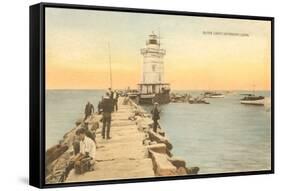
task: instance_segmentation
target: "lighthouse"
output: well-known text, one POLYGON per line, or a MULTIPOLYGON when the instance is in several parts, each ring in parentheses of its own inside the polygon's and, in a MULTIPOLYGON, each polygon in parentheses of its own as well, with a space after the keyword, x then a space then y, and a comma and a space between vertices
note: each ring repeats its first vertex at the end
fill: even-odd
POLYGON ((138 84, 140 95, 140 102, 150 103, 157 102, 161 103, 165 103, 169 102, 169 94, 170 88, 168 83, 164 83, 164 61, 163 61, 166 51, 160 47, 160 37, 153 33, 148 36, 148 40, 146 42, 146 47, 141 49, 141 53, 143 57, 143 61, 141 75, 141 83, 138 84))

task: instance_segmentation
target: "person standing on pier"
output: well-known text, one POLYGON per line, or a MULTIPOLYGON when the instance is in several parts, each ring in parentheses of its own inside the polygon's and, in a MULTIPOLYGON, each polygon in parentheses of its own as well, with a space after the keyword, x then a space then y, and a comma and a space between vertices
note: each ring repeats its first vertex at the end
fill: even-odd
POLYGON ((88 102, 85 107, 85 112, 84 110, 85 115, 84 122, 93 112, 94 114, 94 106, 89 102, 88 102))
POLYGON ((103 100, 101 108, 102 108, 103 116, 102 123, 103 121, 102 135, 103 139, 111 139, 110 135, 111 119, 111 114, 113 111, 113 99, 111 99, 109 91, 108 93, 107 91, 106 95, 103 100))
POLYGON ((156 102, 155 101, 153 109, 151 111, 153 123, 153 131, 156 132, 157 132, 158 122, 158 121, 160 118, 160 110, 158 108, 158 103, 156 102))
POLYGON ((118 101, 119 95, 117 91, 115 89, 113 96, 114 107, 114 111, 117 111, 118 109, 118 101))
POLYGON ((114 100, 113 99, 114 93, 111 88, 108 88, 109 95, 110 99, 114 100))

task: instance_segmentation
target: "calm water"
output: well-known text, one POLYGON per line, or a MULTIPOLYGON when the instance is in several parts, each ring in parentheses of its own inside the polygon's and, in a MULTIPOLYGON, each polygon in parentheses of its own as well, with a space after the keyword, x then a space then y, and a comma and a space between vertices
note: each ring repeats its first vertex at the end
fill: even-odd
POLYGON ((84 116, 84 109, 87 102, 90 101, 94 106, 97 111, 97 105, 101 98, 104 94, 105 90, 97 90, 93 91, 89 90, 47 90, 46 97, 46 149, 53 145, 58 143, 59 140, 62 139, 63 135, 71 129, 75 127, 76 120, 84 116))
MULTIPOLYGON (((207 100, 212 104, 205 105, 201 104, 173 103, 161 106, 161 117, 160 122, 167 135, 174 146, 173 150, 174 156, 180 156, 186 160, 188 166, 200 166, 200 173, 215 173, 241 171, 261 170, 270 169, 270 161, 271 149, 270 145, 271 137, 270 118, 271 112, 266 111, 264 107, 244 105, 239 103, 240 96, 239 93, 228 95, 224 98, 211 99, 207 100)), ((46 119, 47 123, 46 130, 46 142, 47 148, 58 142, 67 131, 74 127, 75 120, 83 115, 84 107, 87 101, 94 103, 95 107, 103 94, 103 90, 88 91, 54 90, 48 90, 46 98, 46 119)), ((270 96, 269 92, 255 92, 260 95, 270 96)), ((200 92, 187 92, 197 96, 200 92)))

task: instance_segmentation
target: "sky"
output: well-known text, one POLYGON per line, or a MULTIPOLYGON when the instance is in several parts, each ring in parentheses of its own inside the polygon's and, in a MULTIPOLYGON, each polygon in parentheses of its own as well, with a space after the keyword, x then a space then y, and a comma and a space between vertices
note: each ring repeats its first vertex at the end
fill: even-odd
POLYGON ((254 85, 256 90, 270 90, 271 83, 270 44, 271 34, 269 21, 262 21, 235 19, 229 19, 187 16, 132 13, 54 8, 46 8, 46 89, 106 89, 110 86, 109 67, 109 50, 111 57, 113 89, 136 88, 136 84, 140 82, 142 59, 139 49, 144 48, 149 34, 153 32, 161 35, 161 47, 167 51, 164 59, 164 74, 165 82, 170 83, 173 90, 252 90, 254 85))

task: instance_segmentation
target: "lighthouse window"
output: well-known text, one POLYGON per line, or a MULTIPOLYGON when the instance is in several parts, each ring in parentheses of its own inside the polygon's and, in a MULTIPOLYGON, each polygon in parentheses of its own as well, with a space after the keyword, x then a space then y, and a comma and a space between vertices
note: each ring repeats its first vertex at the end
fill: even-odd
POLYGON ((152 71, 155 72, 156 66, 154 65, 152 65, 152 71))
POLYGON ((148 43, 153 44, 157 44, 157 40, 153 39, 152 39, 148 41, 150 42, 148 43))

